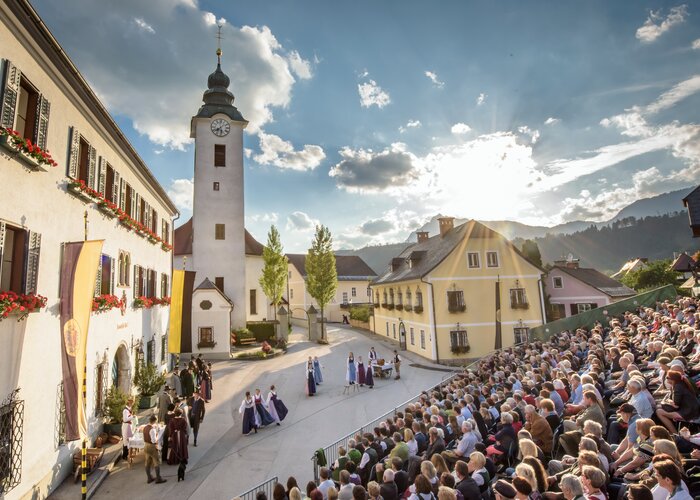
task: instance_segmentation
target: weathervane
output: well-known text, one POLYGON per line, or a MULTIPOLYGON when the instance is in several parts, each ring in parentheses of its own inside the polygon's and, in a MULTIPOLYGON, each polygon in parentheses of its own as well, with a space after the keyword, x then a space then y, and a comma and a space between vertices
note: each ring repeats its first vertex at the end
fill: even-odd
POLYGON ((218 26, 218 31, 216 36, 217 40, 217 48, 216 55, 217 53, 218 64, 220 64, 221 60, 222 51, 221 46, 221 41, 222 37, 221 34, 222 26, 220 23, 218 26))

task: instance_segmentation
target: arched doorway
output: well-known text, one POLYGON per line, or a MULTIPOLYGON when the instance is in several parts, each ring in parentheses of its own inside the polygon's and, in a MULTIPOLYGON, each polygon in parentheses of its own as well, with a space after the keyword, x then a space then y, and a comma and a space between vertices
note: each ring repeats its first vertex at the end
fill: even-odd
POLYGON ((128 351, 124 345, 120 345, 116 351, 112 365, 111 378, 112 385, 116 387, 121 391, 128 394, 131 390, 130 369, 130 365, 128 351))

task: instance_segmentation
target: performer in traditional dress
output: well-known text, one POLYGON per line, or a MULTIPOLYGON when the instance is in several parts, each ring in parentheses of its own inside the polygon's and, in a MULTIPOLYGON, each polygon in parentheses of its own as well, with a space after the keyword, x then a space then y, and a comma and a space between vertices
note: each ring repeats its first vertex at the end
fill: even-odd
POLYGON ((200 370, 200 384, 199 393, 203 400, 209 402, 211 396, 209 375, 206 369, 200 370), (206 396, 209 395, 209 397, 206 396))
POLYGON ((323 383, 323 379, 322 374, 320 362, 319 363, 318 357, 314 356, 313 360, 314 372, 314 377, 316 385, 319 385, 323 383))
POLYGON ((266 408, 265 401, 261 393, 260 389, 256 389, 255 392, 254 399, 256 411, 257 416, 261 426, 266 426, 271 424, 275 421, 266 408))
POLYGON ((178 407, 173 411, 173 416, 168 423, 169 447, 167 461, 169 465, 177 465, 184 462, 186 464, 188 460, 188 423, 186 419, 183 415, 182 410, 178 407))
POLYGON ((253 429, 257 434, 257 429, 259 425, 259 422, 257 414, 255 410, 255 403, 248 390, 246 392, 245 397, 239 409, 239 413, 243 415, 242 428, 243 435, 248 435, 253 429))
POLYGON ((357 372, 357 380, 360 386, 363 387, 365 383, 365 378, 366 374, 365 371, 365 367, 361 356, 359 356, 356 368, 357 372))
POLYGON ((288 410, 282 401, 278 397, 274 385, 271 385, 267 400, 267 407, 270 414, 279 427, 281 421, 287 416, 288 410))
POLYGON ((307 396, 312 396, 316 393, 315 374, 312 357, 310 355, 305 366, 305 390, 307 396))
POLYGON ((371 347, 368 356, 368 365, 371 366, 372 364, 376 364, 377 360, 377 354, 374 347, 371 347))
POLYGON ((209 402, 211 399, 211 395, 213 388, 212 363, 208 362, 206 368, 208 384, 207 385, 207 390, 205 398, 205 401, 209 402))
POLYGON ((350 386, 356 383, 356 367, 354 359, 354 356, 352 352, 350 352, 347 361, 346 380, 350 386))
POLYGON ((373 366, 370 362, 366 368, 366 373, 365 382, 367 386, 371 389, 374 387, 373 374, 373 366))
POLYGON ((128 458, 129 450, 129 440, 133 435, 132 423, 135 423, 135 417, 132 412, 132 406, 134 402, 134 399, 130 397, 127 401, 127 403, 123 410, 122 417, 122 426, 121 430, 122 434, 123 450, 122 458, 126 460, 128 458))

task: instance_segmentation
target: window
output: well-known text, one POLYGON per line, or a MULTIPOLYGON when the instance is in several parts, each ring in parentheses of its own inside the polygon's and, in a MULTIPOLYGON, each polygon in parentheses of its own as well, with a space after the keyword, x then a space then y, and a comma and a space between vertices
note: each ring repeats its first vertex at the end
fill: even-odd
POLYGON ((514 330, 514 344, 516 345, 528 342, 529 331, 529 327, 515 327, 514 330))
POLYGON ((140 297, 146 293, 145 278, 146 276, 145 269, 138 265, 133 266, 134 271, 133 278, 133 284, 134 282, 133 290, 134 298, 140 297))
POLYGON ((106 200, 114 202, 116 204, 118 204, 114 199, 115 192, 118 190, 118 185, 115 190, 115 172, 111 165, 104 161, 102 163, 104 171, 104 179, 102 176, 102 171, 101 173, 99 187, 106 200))
MULTIPOLYGON (((64 386, 62 381, 58 384, 56 396, 57 400, 56 405, 55 441, 56 448, 66 443, 66 411, 64 395, 64 386)), ((96 394, 96 398, 99 398, 99 394, 96 394)))
POLYGON ((225 240, 225 224, 215 224, 215 239, 218 240, 225 240))
POLYGON ((394 291, 392 287, 389 291, 389 304, 394 305, 394 291))
POLYGON ((376 292, 374 304, 376 306, 374 307, 379 306, 380 302, 380 293, 378 292, 376 292))
POLYGON ((353 287, 351 289, 351 295, 352 297, 356 297, 356 289, 357 288, 353 287))
POLYGON ((119 254, 119 261, 118 286, 124 287, 129 286, 130 281, 129 277, 131 260, 130 262, 130 255, 128 252, 120 251, 119 254))
POLYGON ((157 234, 158 228, 158 214, 156 210, 151 207, 150 218, 149 223, 150 221, 150 227, 151 231, 155 234, 157 234))
POLYGON ((415 345, 415 338, 414 329, 412 326, 410 329, 410 343, 411 345, 415 345))
POLYGON ((479 268, 480 266, 479 252, 470 252, 467 254, 468 260, 468 267, 471 268, 479 268))
POLYGON ((455 330, 450 332, 451 348, 452 352, 457 353, 463 353, 468 352, 469 344, 468 338, 466 330, 455 330))
POLYGON ((161 363, 164 363, 166 359, 167 345, 167 335, 163 334, 161 338, 161 355, 160 357, 161 363))
POLYGON ((102 253, 96 279, 95 291, 95 295, 114 295, 114 259, 102 253))
POLYGON ((372 294, 371 287, 367 287, 366 291, 368 299, 369 298, 373 297, 372 296, 372 294))
POLYGON ((170 290, 169 275, 165 273, 161 273, 160 292, 160 296, 162 297, 166 297, 170 296, 170 290))
POLYGON ((348 293, 346 292, 342 292, 342 302, 343 304, 347 304, 348 302, 348 293))
POLYGON ((253 315, 257 315, 257 302, 256 289, 250 289, 249 295, 250 297, 250 314, 253 315))
POLYGON ((16 293, 32 294, 37 292, 37 286, 40 250, 41 238, 40 234, 13 226, 0 221, 0 291, 12 291, 16 293))
POLYGON ((386 322, 386 335, 388 338, 389 334, 389 322, 386 322))
POLYGON ((226 145, 215 145, 214 158, 214 167, 226 167, 226 145))
POLYGON ((466 310, 466 306, 464 302, 463 291, 459 290, 447 291, 448 305, 448 311, 452 313, 463 312, 466 310))
POLYGON ((215 284, 218 289, 223 293, 225 293, 224 290, 224 277, 215 277, 215 284))
POLYGON ((510 294, 511 308, 516 309, 527 309, 529 306, 524 288, 515 288, 510 290, 510 294))
POLYGON ((170 242, 170 223, 164 219, 162 221, 162 236, 163 242, 169 244, 170 242))
POLYGON ((399 291, 397 294, 397 304, 399 305, 403 305, 403 296, 402 292, 399 291))
POLYGON ((499 267, 498 253, 495 251, 488 251, 487 253, 486 251, 487 267, 493 268, 498 267, 499 267))
POLYGON ((213 191, 219 191, 220 189, 220 183, 218 182, 213 182, 213 191))
POLYGON ((396 339, 396 324, 394 323, 392 324, 393 338, 396 339))
POLYGON ((559 289, 563 288, 563 281, 562 277, 555 276, 554 278, 553 276, 553 286, 555 289, 559 289))
POLYGON ((426 346, 425 337, 425 332, 424 330, 420 330, 420 345, 421 349, 425 350, 426 346))
POLYGON ((412 307, 412 295, 410 290, 407 290, 406 295, 406 306, 410 307, 411 305, 412 307))
POLYGON ((22 462, 22 442, 24 418, 24 401, 15 399, 17 393, 13 393, 0 408, 0 490, 6 493, 19 484, 21 480, 22 462))
POLYGON ((290 271, 288 271, 288 279, 290 280, 292 277, 292 272, 290 271))
POLYGON ((130 217, 134 218, 135 198, 135 194, 133 190, 129 184, 122 180, 124 182, 125 190, 125 194, 122 198, 123 204, 122 208, 130 217))
POLYGON ((28 138, 34 141, 35 135, 35 130, 37 107, 40 96, 36 89, 22 76, 20 80, 20 84, 19 93, 16 110, 16 123, 15 128, 24 138, 28 138))
POLYGON ((104 405, 108 390, 108 379, 109 367, 108 362, 105 358, 101 363, 97 364, 95 368, 95 416, 102 416, 104 413, 104 405))
POLYGON ((213 327, 200 327, 199 330, 198 347, 214 347, 215 345, 213 334, 213 327))
POLYGON ((294 297, 294 290, 292 289, 290 289, 290 299, 293 299, 294 297))
POLYGON ((571 310, 572 314, 576 314, 589 311, 597 307, 597 304, 593 303, 580 303, 578 304, 571 304, 571 310))
POLYGON ((155 365, 155 340, 152 339, 146 343, 146 360, 147 364, 155 365))
POLYGON ((552 303, 550 306, 550 320, 553 321, 559 319, 566 318, 566 312, 565 305, 563 304, 552 303))
POLYGON ((422 312, 423 308, 423 298, 422 293, 419 289, 416 293, 416 302, 414 310, 417 312, 422 312))

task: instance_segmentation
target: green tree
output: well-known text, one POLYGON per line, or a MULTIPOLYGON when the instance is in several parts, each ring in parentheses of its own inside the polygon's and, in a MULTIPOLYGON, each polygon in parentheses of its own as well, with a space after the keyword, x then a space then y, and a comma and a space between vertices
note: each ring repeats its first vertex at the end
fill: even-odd
POLYGON ((314 239, 306 257, 305 265, 307 277, 306 282, 307 290, 310 296, 315 299, 319 307, 322 324, 321 333, 321 338, 325 340, 324 307, 334 298, 337 287, 337 273, 335 256, 332 249, 332 235, 327 227, 321 225, 316 227, 314 239))
POLYGON ((521 251, 530 261, 536 265, 541 268, 542 266, 542 259, 540 251, 538 245, 534 240, 526 239, 522 244, 521 251))
POLYGON ((285 288, 288 274, 288 261, 286 256, 284 255, 279 233, 273 224, 268 233, 267 245, 263 248, 263 257, 264 265, 259 282, 264 293, 273 304, 274 308, 275 320, 277 317, 277 310, 285 288))
POLYGON ((638 292, 640 292, 670 284, 677 285, 679 274, 671 269, 671 260, 668 259, 664 260, 658 260, 650 263, 646 266, 625 275, 621 280, 622 283, 638 292))

